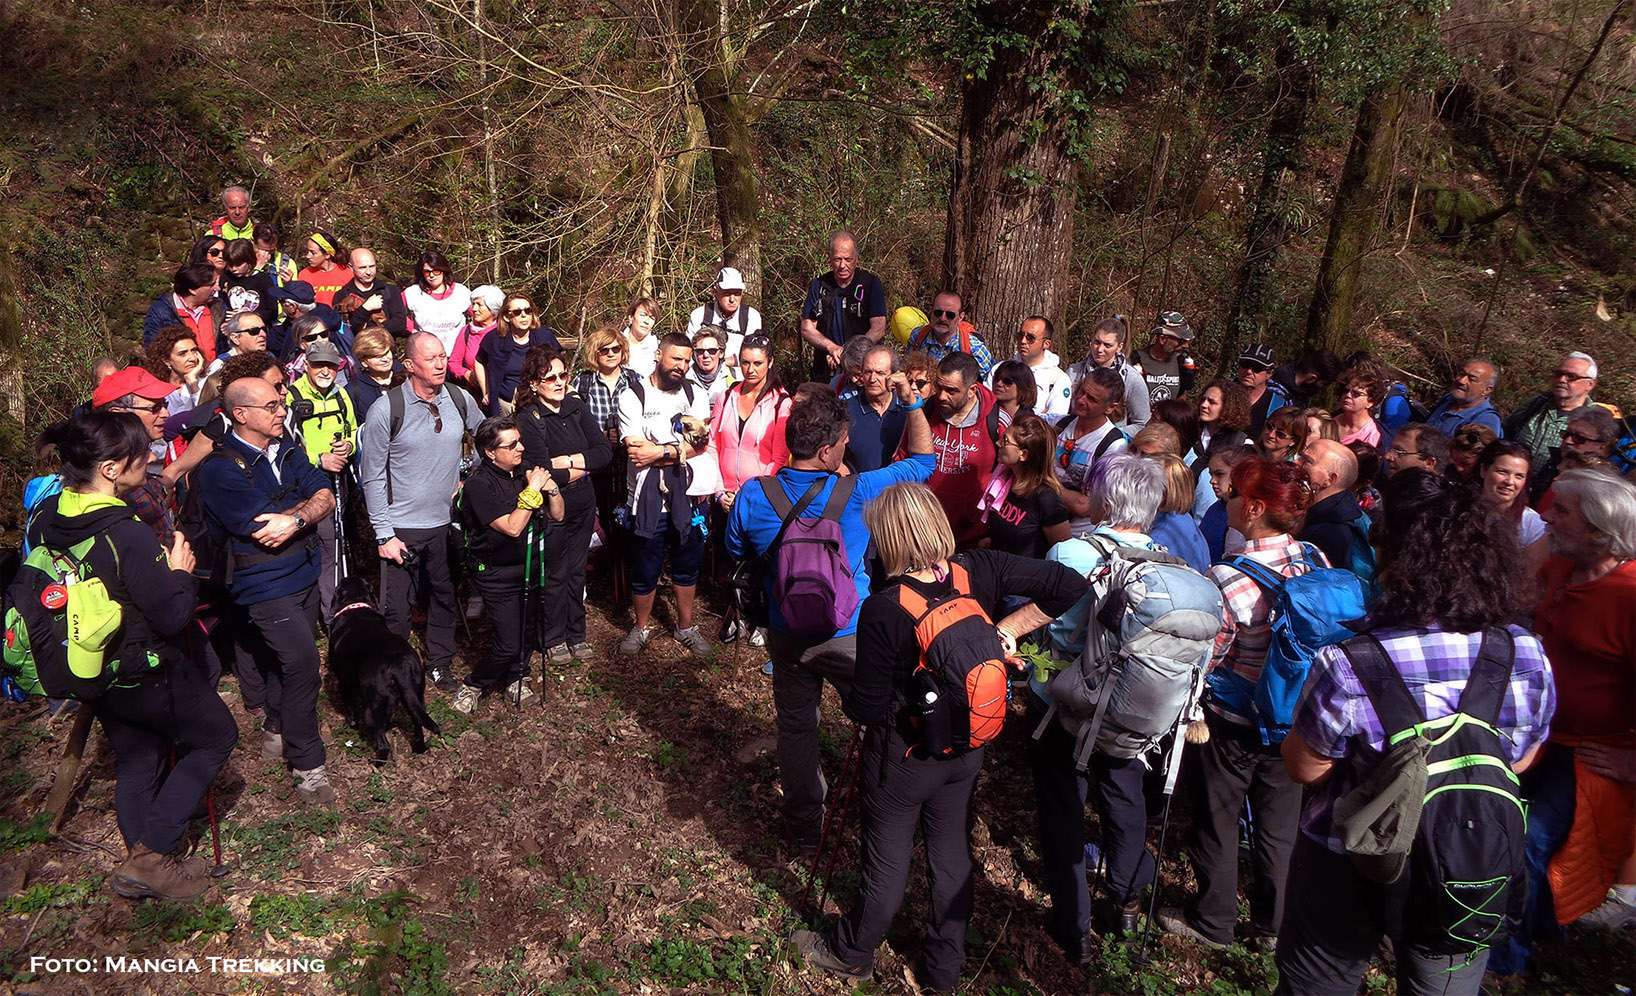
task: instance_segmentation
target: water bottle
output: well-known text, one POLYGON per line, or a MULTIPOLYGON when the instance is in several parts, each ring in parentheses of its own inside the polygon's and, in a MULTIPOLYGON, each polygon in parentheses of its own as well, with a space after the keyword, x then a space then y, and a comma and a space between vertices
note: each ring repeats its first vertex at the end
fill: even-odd
POLYGON ((916 722, 921 738, 921 745, 929 755, 938 756, 949 753, 952 748, 952 738, 946 704, 939 693, 934 679, 922 672, 917 678, 913 700, 916 722))

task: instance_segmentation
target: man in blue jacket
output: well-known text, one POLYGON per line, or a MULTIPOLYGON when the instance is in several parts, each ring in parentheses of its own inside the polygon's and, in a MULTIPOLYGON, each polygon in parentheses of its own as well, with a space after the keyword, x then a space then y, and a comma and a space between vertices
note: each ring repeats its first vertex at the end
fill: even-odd
MULTIPOLYGON (((835 632, 815 635, 791 633, 773 592, 774 558, 769 558, 766 580, 770 617, 768 648, 772 660, 773 696, 777 715, 778 753, 786 829, 803 853, 816 853, 824 814, 825 784, 819 758, 819 710, 826 677, 843 696, 850 687, 855 661, 857 614, 835 632)), ((766 556, 783 523, 762 486, 781 489, 792 508, 816 481, 819 485, 801 517, 817 519, 841 478, 836 475, 847 448, 849 428, 846 405, 821 385, 808 385, 816 389, 793 404, 785 427, 791 463, 772 477, 742 488, 732 507, 724 540, 734 556, 766 556)), ((930 430, 920 398, 901 371, 889 380, 899 407, 908 412, 904 433, 906 458, 857 476, 850 496, 838 519, 859 603, 869 596, 870 582, 866 557, 871 537, 861 509, 893 483, 927 481, 935 469, 930 430)))
POLYGON ((1502 424, 1499 415, 1489 400, 1497 381, 1498 371, 1492 362, 1477 357, 1467 361, 1454 377, 1449 391, 1435 406, 1425 422, 1451 438, 1462 426, 1472 423, 1485 425, 1503 438, 1502 424))
POLYGON ((325 752, 315 711, 321 676, 317 646, 319 554, 313 524, 331 515, 336 500, 326 475, 310 464, 300 444, 284 439, 287 406, 281 392, 261 377, 242 377, 225 386, 223 408, 233 427, 198 471, 198 485, 212 533, 224 553, 224 563, 212 566, 223 571, 232 600, 242 609, 238 653, 247 654, 266 685, 262 754, 270 760, 282 756, 291 763, 298 793, 307 801, 331 806, 336 799, 325 769, 325 752))

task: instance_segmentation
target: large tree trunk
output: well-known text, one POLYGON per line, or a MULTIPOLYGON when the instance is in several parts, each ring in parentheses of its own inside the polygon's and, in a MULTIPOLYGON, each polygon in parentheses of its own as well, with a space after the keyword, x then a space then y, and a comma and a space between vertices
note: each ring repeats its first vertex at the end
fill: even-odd
POLYGON ((723 0, 681 0, 677 7, 683 29, 689 37, 689 73, 709 138, 725 264, 739 267, 745 276, 747 297, 759 301, 761 278, 761 229, 759 193, 755 177, 750 130, 745 110, 745 89, 740 62, 729 49, 723 0))
POLYGON ((1309 66, 1302 63, 1288 44, 1282 44, 1275 53, 1276 79, 1274 85, 1280 88, 1267 126, 1262 169, 1245 235, 1245 254, 1227 324, 1229 331, 1223 362, 1263 332, 1264 314, 1271 297, 1274 267, 1286 234, 1285 190, 1287 178, 1298 169, 1304 152, 1309 111, 1315 95, 1316 82, 1309 66))
POLYGON ((1340 349, 1348 331, 1363 262, 1373 237, 1384 187, 1388 177, 1405 95, 1400 89, 1381 95, 1369 94, 1360 106, 1349 153, 1336 190, 1329 231, 1307 319, 1305 342, 1306 347, 1340 349))
MULTIPOLYGON (((1077 165, 1064 150, 1060 126, 1052 122, 1052 104, 1044 88, 1034 92, 1029 85, 1056 54, 1041 47, 1028 54, 1002 50, 984 77, 965 80, 945 244, 945 282, 962 296, 968 318, 998 359, 1012 354, 1020 321, 1038 313, 1063 326, 1074 283, 1069 278, 1077 197, 1077 165)), ((1056 32, 1041 32, 1038 37, 1055 38, 1056 32)))

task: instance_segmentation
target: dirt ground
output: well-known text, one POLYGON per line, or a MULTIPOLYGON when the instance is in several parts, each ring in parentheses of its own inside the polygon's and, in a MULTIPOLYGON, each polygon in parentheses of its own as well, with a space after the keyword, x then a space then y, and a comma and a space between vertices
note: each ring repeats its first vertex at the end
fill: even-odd
MULTIPOLYGON (((637 660, 611 656, 629 618, 593 594, 590 640, 604 656, 544 676, 541 702, 522 712, 491 696, 468 719, 450 710, 443 692, 428 693, 442 732, 425 755, 411 755, 400 731, 392 735, 396 757, 380 768, 327 702, 319 707, 339 802, 333 813, 302 806, 281 763, 261 760, 257 733, 228 678, 222 690, 240 724, 241 740, 214 791, 227 874, 200 902, 181 908, 114 897, 102 879, 124 855, 114 818, 112 752, 94 731, 63 833, 48 841, 36 820, 72 718, 47 719, 39 702, 0 709, 5 758, 0 834, 0 984, 20 993, 689 993, 840 994, 855 987, 805 973, 785 947, 807 871, 780 834, 770 681, 760 670, 766 655, 741 641, 700 662, 661 634, 637 660), (320 971, 291 959, 323 959, 320 971)), ((1149 966, 1138 962, 1135 946, 1108 943, 1090 975, 1068 964, 1044 931, 1043 879, 1034 848, 1034 806, 1023 744, 1029 731, 1018 710, 990 754, 978 789, 974 841, 978 872, 964 993, 1265 992, 1272 955, 1239 945, 1211 954, 1171 938, 1154 937, 1149 966)), ((918 993, 911 971, 925 914, 925 881, 918 868, 894 929, 876 959, 875 993, 918 993)), ((832 918, 857 890, 855 826, 848 826, 825 913, 832 918)), ((1623 978, 1631 947, 1612 938, 1597 973, 1566 975, 1569 992, 1623 978)), ((826 699, 826 769, 833 782, 841 769, 850 728, 831 693, 826 699)), ((1179 900, 1192 884, 1179 852, 1184 818, 1174 821, 1166 851, 1164 902, 1179 900)), ((486 621, 461 627, 463 655, 485 643, 486 621)), ((199 855, 212 856, 208 821, 198 820, 199 855)), ((1375 972, 1368 990, 1390 992, 1390 982, 1375 972)), ((701 626, 714 633, 719 618, 702 613, 701 626)))

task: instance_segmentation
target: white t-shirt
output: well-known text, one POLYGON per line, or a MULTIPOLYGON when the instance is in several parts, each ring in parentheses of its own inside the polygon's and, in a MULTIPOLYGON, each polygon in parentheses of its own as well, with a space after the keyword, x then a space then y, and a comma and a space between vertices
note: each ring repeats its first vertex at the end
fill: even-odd
MULTIPOLYGON (((665 392, 653 384, 651 377, 644 376, 641 387, 643 398, 639 400, 635 389, 620 392, 618 406, 621 438, 641 437, 663 444, 679 442, 679 436, 672 425, 676 415, 691 415, 707 422, 711 412, 707 393, 702 387, 688 380, 683 387, 673 392, 665 392), (692 395, 691 403, 688 398, 690 390, 692 395)), ((634 512, 651 468, 639 467, 633 462, 628 462, 627 477, 629 489, 629 508, 634 512)))
POLYGON ((631 329, 627 326, 621 333, 627 345, 629 354, 628 367, 644 377, 653 373, 656 368, 659 335, 651 331, 646 338, 638 342, 631 333, 631 329))
MULTIPOLYGON (((1100 455, 1105 457, 1128 449, 1128 440, 1118 426, 1106 419, 1099 428, 1081 433, 1077 419, 1063 428, 1059 434, 1056 464, 1056 472, 1059 482, 1064 486, 1083 493, 1088 492, 1091 474, 1103 441, 1111 433, 1115 435, 1100 455)), ((1070 521, 1070 534, 1075 537, 1090 532, 1098 524, 1092 518, 1075 518, 1070 521)))
POLYGON ((455 283, 447 296, 441 298, 433 297, 416 284, 412 284, 403 291, 405 306, 414 321, 416 331, 424 331, 437 335, 447 352, 452 352, 457 336, 466 324, 466 312, 471 308, 472 295, 466 285, 455 283))
POLYGON ((1540 514, 1532 508, 1524 508, 1519 524, 1518 545, 1525 550, 1545 535, 1545 524, 1540 514))

